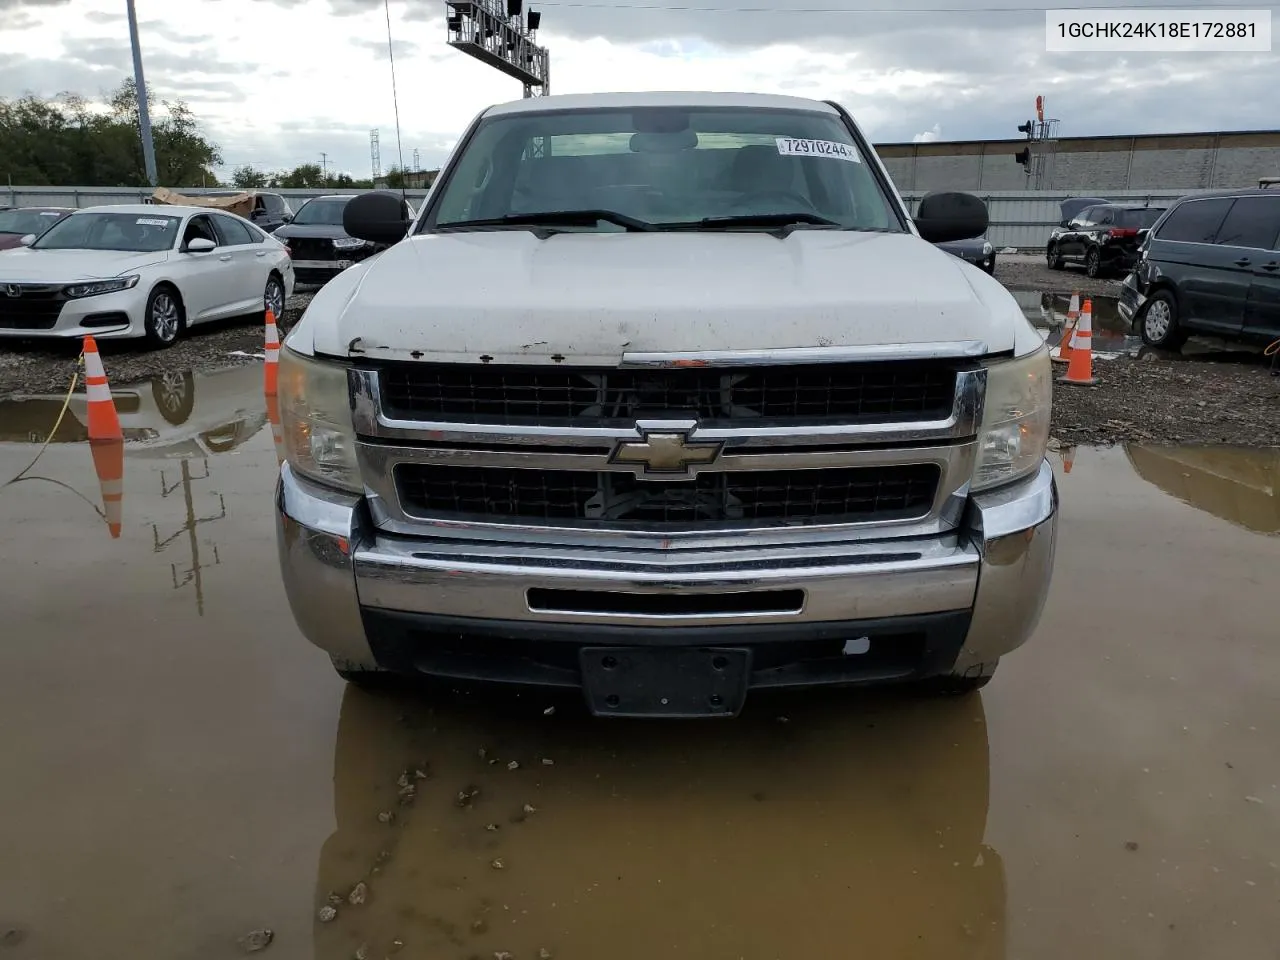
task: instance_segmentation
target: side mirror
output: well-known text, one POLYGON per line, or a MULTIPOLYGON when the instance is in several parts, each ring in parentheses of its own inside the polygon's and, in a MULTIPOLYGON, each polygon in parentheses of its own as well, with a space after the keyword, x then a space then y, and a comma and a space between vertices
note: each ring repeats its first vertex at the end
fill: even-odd
POLYGON ((936 243, 976 238, 985 235, 989 225, 989 216, 985 203, 974 195, 960 192, 937 192, 927 194, 920 202, 914 222, 922 238, 932 243, 936 243))
POLYGON ((208 252, 216 249, 216 244, 208 238, 198 237, 193 239, 186 244, 185 251, 191 253, 195 253, 208 252))
POLYGON ((343 229, 349 236, 375 243, 393 244, 404 238, 411 222, 403 217, 402 201, 399 194, 387 191, 378 191, 357 195, 347 202, 343 212, 343 229))
POLYGON ((28 247, 32 245, 36 238, 36 234, 28 234, 20 237, 19 243, 21 246, 28 247))
POLYGON ((292 222, 294 218, 293 214, 287 213, 282 216, 282 220, 284 223, 288 223, 292 222))

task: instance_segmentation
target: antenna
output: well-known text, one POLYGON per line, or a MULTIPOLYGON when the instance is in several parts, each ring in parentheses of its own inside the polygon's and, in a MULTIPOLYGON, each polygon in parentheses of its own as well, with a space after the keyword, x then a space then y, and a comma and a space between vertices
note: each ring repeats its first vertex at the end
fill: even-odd
POLYGON ((407 207, 407 194, 405 186, 405 169, 401 139, 401 133, 395 72, 389 0, 384 0, 384 9, 387 27, 389 59, 392 79, 393 93, 393 101, 395 113, 397 148, 402 187, 402 201, 407 207))

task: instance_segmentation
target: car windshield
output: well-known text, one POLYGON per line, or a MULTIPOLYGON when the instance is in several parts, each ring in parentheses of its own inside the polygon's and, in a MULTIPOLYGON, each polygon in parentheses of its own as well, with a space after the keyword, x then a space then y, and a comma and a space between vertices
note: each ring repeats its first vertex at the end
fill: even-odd
POLYGON ((902 232, 906 228, 859 146, 837 114, 817 110, 789 109, 660 107, 640 109, 597 109, 500 115, 482 120, 452 169, 425 228, 444 228, 476 221, 536 221, 539 213, 561 214, 554 228, 615 232, 657 225, 678 229, 721 229, 737 225, 749 228, 754 217, 762 227, 784 225, 793 214, 807 218, 801 226, 902 232), (608 213, 612 219, 595 219, 591 213, 608 213), (573 212, 589 214, 568 223, 573 212))
POLYGON ((1116 217, 1116 225, 1123 228, 1133 228, 1142 229, 1151 227, 1164 212, 1164 208, 1146 208, 1142 209, 1118 211, 1116 217))
POLYGON ((0 212, 0 233, 21 235, 34 234, 39 235, 66 213, 58 211, 47 211, 16 209, 8 211, 0 212))
POLYGON ((317 225, 342 226, 343 220, 343 212, 348 201, 344 199, 314 199, 306 201, 299 209, 293 221, 294 225, 317 225))
POLYGON ((150 213, 78 213, 67 217, 54 225, 32 245, 32 249, 72 249, 137 252, 155 252, 170 249, 175 243, 181 218, 150 213))

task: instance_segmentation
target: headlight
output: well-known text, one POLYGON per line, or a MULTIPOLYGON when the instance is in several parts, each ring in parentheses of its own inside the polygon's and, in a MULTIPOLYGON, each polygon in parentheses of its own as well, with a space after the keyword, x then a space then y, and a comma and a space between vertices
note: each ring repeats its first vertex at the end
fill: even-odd
POLYGON ((132 288, 137 285, 139 278, 138 274, 125 277, 75 284, 64 287, 64 295, 69 298, 75 299, 117 292, 132 288))
POLYGON ((979 448, 971 489, 977 491, 997 486, 1023 477, 1038 469, 1048 444, 1052 395, 1051 364, 1047 342, 1035 352, 1023 358, 993 362, 987 367, 987 381, 983 420, 979 436, 979 448))
POLYGON ((362 239, 349 237, 347 238, 337 238, 332 241, 335 249, 356 249, 366 245, 366 241, 362 239))
POLYGON ((352 492, 363 490, 355 454, 355 438, 350 409, 347 370, 340 364, 304 357, 285 347, 280 350, 278 390, 285 459, 300 474, 316 482, 352 492))
POLYGON ((984 242, 983 249, 983 256, 990 255, 993 251, 993 245, 989 242, 984 242))

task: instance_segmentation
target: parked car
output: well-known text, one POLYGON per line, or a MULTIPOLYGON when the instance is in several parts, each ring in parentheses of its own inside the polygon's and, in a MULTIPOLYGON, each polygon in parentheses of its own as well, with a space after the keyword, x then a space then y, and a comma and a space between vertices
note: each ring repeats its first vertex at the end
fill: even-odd
POLYGON ((254 196, 254 204, 247 218, 267 233, 273 233, 280 227, 292 221, 294 213, 287 199, 280 194, 255 190, 209 192, 206 196, 221 197, 233 197, 247 192, 254 196))
POLYGON ((24 248, 0 256, 0 337, 80 337, 89 334, 101 339, 145 337, 153 346, 171 346, 188 327, 211 320, 254 313, 261 318, 265 306, 280 315, 295 283, 286 246, 238 216, 205 208, 140 204, 91 207, 74 212, 37 237, 23 236, 24 248))
POLYGON ((947 252, 977 266, 989 274, 994 274, 996 256, 993 246, 985 237, 966 240, 940 243, 935 245, 947 252))
POLYGON ((0 250, 14 249, 20 246, 21 238, 27 234, 38 236, 55 223, 71 213, 74 208, 58 207, 28 207, 0 210, 0 250))
MULTIPOLYGON (((292 256, 297 282, 307 284, 324 284, 352 265, 363 261, 388 247, 386 243, 372 243, 349 235, 343 227, 343 213, 352 195, 335 195, 308 199, 299 209, 292 222, 276 232, 276 237, 288 245, 292 256)), ((405 202, 402 216, 407 222, 413 219, 412 207, 405 202)))
POLYGON ((1067 263, 1083 264, 1088 277, 1094 278, 1108 274, 1121 274, 1130 270, 1137 259, 1140 231, 1148 228, 1164 213, 1165 207, 1104 203, 1086 207, 1053 230, 1046 246, 1046 258, 1049 269, 1060 270, 1067 263))
POLYGON ((346 233, 391 248, 341 273, 319 292, 280 350, 280 397, 284 455, 276 501, 282 574, 295 621, 346 678, 359 684, 393 672, 579 688, 593 714, 611 716, 732 716, 750 690, 782 686, 911 682, 944 694, 976 690, 1034 630, 1050 583, 1057 518, 1056 482, 1046 457, 1052 384, 1048 347, 1005 288, 932 244, 983 236, 989 220, 981 199, 942 192, 923 197, 914 222, 864 133, 838 104, 791 97, 717 93, 628 93, 527 99, 485 110, 464 134, 412 225, 397 193, 371 192, 347 201, 346 233))
POLYGON ((1119 303, 1120 316, 1136 322, 1145 343, 1167 349, 1179 349, 1190 334, 1201 333, 1234 339, 1271 341, 1280 336, 1280 192, 1264 189, 1248 189, 1190 196, 1179 199, 1151 229, 1135 269, 1124 282, 1119 303))

